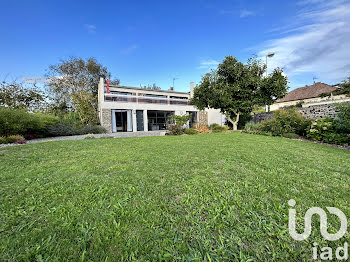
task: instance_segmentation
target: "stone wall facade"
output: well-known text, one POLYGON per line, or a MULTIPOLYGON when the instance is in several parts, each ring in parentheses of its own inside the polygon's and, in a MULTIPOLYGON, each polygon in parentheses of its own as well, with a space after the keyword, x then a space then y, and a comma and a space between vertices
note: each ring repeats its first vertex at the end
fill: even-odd
POLYGON ((272 119, 273 117, 273 112, 263 112, 265 113, 260 113, 254 114, 253 119, 252 117, 252 122, 255 123, 259 123, 263 121, 272 119))
MULTIPOLYGON (((336 104, 325 104, 321 105, 316 105, 308 107, 297 108, 295 109, 301 113, 301 114, 310 119, 316 120, 318 119, 327 117, 334 118, 336 117, 337 111, 335 105, 336 104)), ((265 120, 270 120, 273 116, 273 112, 268 112, 264 113, 259 113, 254 115, 252 120, 254 123, 258 123, 265 120)))
POLYGON ((199 111, 198 114, 198 119, 199 125, 206 125, 207 127, 208 123, 208 112, 204 111, 199 111))
POLYGON ((306 117, 315 120, 327 117, 334 118, 336 117, 337 111, 334 105, 335 104, 325 104, 323 105, 316 105, 308 107, 298 108, 298 111, 306 117))
POLYGON ((112 122, 111 109, 102 109, 102 116, 100 120, 102 126, 106 129, 107 133, 112 133, 112 122))

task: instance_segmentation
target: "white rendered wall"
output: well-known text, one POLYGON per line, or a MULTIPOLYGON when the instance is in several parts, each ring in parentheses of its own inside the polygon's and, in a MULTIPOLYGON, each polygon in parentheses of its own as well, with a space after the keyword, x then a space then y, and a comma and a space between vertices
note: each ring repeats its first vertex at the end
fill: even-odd
POLYGON ((226 117, 219 111, 221 110, 213 109, 206 109, 206 110, 208 113, 208 125, 214 124, 215 123, 220 125, 223 126, 225 125, 226 117))

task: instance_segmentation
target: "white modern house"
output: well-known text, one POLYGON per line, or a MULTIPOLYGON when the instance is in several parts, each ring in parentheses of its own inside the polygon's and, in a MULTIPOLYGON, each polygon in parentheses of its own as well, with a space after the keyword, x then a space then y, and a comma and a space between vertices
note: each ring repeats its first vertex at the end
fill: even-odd
POLYGON ((100 78, 98 89, 98 101, 99 119, 102 126, 106 128, 107 132, 111 133, 122 132, 137 132, 166 130, 169 120, 173 114, 178 115, 192 114, 192 117, 188 124, 189 128, 197 124, 209 125, 215 123, 220 125, 224 125, 226 121, 225 117, 219 110, 211 109, 199 110, 188 102, 193 94, 194 86, 193 82, 190 83, 190 92, 177 92, 171 89, 167 91, 161 90, 150 90, 141 88, 122 86, 109 86, 109 94, 107 91, 107 86, 104 79, 100 78))

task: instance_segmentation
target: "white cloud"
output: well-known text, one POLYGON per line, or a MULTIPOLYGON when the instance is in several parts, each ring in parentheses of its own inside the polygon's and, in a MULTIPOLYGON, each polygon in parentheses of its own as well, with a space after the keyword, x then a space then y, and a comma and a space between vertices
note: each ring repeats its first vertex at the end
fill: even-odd
POLYGON ((97 29, 95 25, 91 24, 86 24, 84 25, 85 27, 88 32, 88 33, 93 34, 97 33, 96 32, 96 28, 97 29))
POLYGON ((129 54, 133 52, 140 47, 137 46, 139 45, 134 44, 130 46, 125 49, 121 50, 121 53, 124 54, 129 54))
POLYGON ((197 69, 209 69, 216 68, 219 63, 218 61, 211 59, 202 59, 199 66, 198 65, 197 69))
POLYGON ((22 82, 30 84, 45 83, 49 82, 48 81, 48 79, 44 77, 23 77, 21 78, 22 82))
POLYGON ((265 43, 263 49, 257 54, 263 58, 267 53, 272 52, 276 54, 273 58, 269 58, 268 65, 270 69, 278 66, 284 69, 289 77, 306 73, 316 76, 321 80, 333 82, 342 80, 350 75, 350 2, 335 0, 331 1, 313 0, 304 0, 298 4, 302 5, 302 9, 295 18, 297 22, 291 28, 283 27, 279 31, 283 35, 265 43))
POLYGON ((255 15, 255 12, 249 10, 243 9, 245 10, 241 10, 240 13, 240 18, 244 18, 246 17, 255 15))
POLYGON ((239 11, 237 10, 220 10, 220 14, 227 15, 239 15, 240 18, 244 18, 246 17, 255 15, 256 13, 253 11, 245 9, 239 11))

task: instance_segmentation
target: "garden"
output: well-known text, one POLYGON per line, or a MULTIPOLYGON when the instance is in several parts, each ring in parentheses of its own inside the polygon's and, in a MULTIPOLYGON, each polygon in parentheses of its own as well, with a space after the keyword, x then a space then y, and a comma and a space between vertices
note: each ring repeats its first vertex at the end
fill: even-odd
MULTIPOLYGON (((0 149, 0 252, 2 261, 126 261, 134 260, 151 261, 308 261, 312 255, 313 241, 321 245, 339 246, 350 239, 349 232, 340 240, 329 243, 323 239, 318 226, 313 227, 312 235, 305 241, 294 241, 288 233, 288 200, 292 198, 296 200, 298 228, 302 232, 304 214, 311 206, 335 206, 343 211, 346 215, 350 214, 350 202, 348 196, 350 177, 350 152, 318 144, 270 136, 264 136, 235 132, 224 132, 196 135, 131 138, 114 138, 47 142, 0 149)), ((329 232, 337 230, 338 221, 335 216, 328 216, 329 232)))
POLYGON ((341 104, 336 104, 335 107, 337 111, 336 117, 333 119, 328 117, 312 120, 305 117, 300 113, 296 111, 295 107, 286 108, 274 111, 272 119, 258 123, 247 123, 244 128, 243 132, 253 134, 257 134, 271 136, 280 136, 295 139, 301 138, 323 142, 328 144, 345 145, 350 145, 350 103, 343 103, 341 104))

